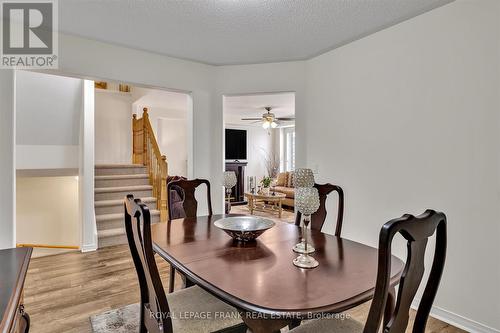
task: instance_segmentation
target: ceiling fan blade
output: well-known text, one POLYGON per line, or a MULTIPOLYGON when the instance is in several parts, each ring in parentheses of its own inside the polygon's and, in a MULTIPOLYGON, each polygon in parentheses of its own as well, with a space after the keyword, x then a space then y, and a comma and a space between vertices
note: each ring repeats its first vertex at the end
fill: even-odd
POLYGON ((241 118, 241 120, 262 120, 262 118, 241 118))
POLYGON ((274 119, 277 119, 275 120, 290 121, 295 120, 295 118, 287 117, 279 117, 274 119))

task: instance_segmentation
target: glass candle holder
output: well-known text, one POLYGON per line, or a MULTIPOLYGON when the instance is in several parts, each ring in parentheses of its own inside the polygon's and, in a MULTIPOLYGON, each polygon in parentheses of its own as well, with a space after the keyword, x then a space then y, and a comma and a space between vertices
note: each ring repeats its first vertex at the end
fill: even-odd
POLYGON ((315 249, 311 244, 307 244, 307 247, 306 244, 306 238, 307 226, 309 225, 311 217, 310 215, 304 215, 303 218, 301 228, 301 237, 300 242, 293 247, 293 251, 300 254, 307 254, 314 253, 315 249))
POLYGON ((256 185, 257 181, 256 180, 256 176, 251 176, 251 181, 250 192, 253 194, 255 194, 256 185))
POLYGON ((313 257, 308 254, 314 251, 308 243, 307 234, 308 226, 311 219, 311 215, 317 211, 320 205, 319 194, 317 189, 313 187, 308 187, 306 188, 300 188, 296 189, 295 198, 295 204, 297 209, 303 216, 303 222, 302 237, 303 243, 301 242, 304 251, 298 257, 293 260, 294 265, 301 268, 316 268, 319 264, 313 257))
POLYGON ((232 188, 237 184, 237 180, 236 175, 234 171, 225 171, 223 174, 223 186, 225 187, 228 204, 228 211, 232 210, 231 209, 230 197, 232 188))
POLYGON ((314 175, 312 170, 311 169, 303 168, 299 168, 294 171, 294 180, 293 178, 295 188, 304 188, 313 187, 315 183, 314 175))
MULTIPOLYGON (((303 168, 299 168, 295 170, 294 177, 294 184, 295 188, 310 188, 314 186, 315 182, 313 171, 311 169, 303 168)), ((304 236, 305 232, 304 222, 302 225, 302 235, 299 243, 294 246, 293 251, 299 253, 312 253, 316 250, 310 244, 306 250, 305 246, 305 240, 304 236)), ((310 220, 310 215, 308 216, 304 214, 304 219, 310 220)))

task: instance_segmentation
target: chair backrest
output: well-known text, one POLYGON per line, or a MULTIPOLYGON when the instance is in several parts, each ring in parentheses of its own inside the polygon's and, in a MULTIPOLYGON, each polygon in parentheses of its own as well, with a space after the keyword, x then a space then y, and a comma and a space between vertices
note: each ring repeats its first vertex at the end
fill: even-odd
MULTIPOLYGON (((208 215, 212 215, 211 193, 210 188, 210 182, 205 179, 200 179, 188 180, 180 179, 182 180, 173 181, 167 184, 167 192, 170 197, 171 190, 175 187, 180 188, 183 192, 183 207, 186 218, 192 218, 197 216, 198 203, 195 197, 195 192, 198 186, 205 184, 207 188, 207 195, 208 215)), ((172 220, 172 215, 169 209, 169 220, 172 220)))
MULTIPOLYGON (((335 236, 340 236, 342 227, 343 216, 344 208, 344 192, 340 186, 334 185, 328 183, 326 184, 315 184, 314 187, 318 189, 320 200, 320 205, 319 209, 315 213, 311 215, 311 227, 312 229, 321 231, 322 228, 327 216, 326 203, 327 196, 332 192, 335 191, 338 193, 338 206, 337 221, 335 233, 335 236)), ((302 214, 299 212, 297 212, 295 224, 300 227, 302 214)))
POLYGON ((152 246, 150 213, 148 207, 138 199, 134 199, 133 195, 127 195, 124 201, 125 215, 125 227, 129 246, 138 277, 141 297, 140 316, 140 332, 160 333, 161 332, 172 332, 172 324, 167 299, 163 287, 155 260, 152 246))
POLYGON ((434 257, 430 273, 416 316, 412 333, 423 333, 439 285, 445 262, 447 241, 446 220, 445 214, 431 210, 427 210, 423 214, 416 217, 408 214, 388 222, 382 227, 379 238, 378 270, 375 290, 367 321, 363 333, 377 333, 385 312, 390 286, 391 260, 391 247, 393 239, 396 234, 400 234, 407 240, 407 260, 399 284, 396 302, 394 310, 385 314, 389 318, 384 318, 384 326, 382 332, 387 333, 400 333, 405 331, 408 324, 410 307, 424 275, 424 261, 426 246, 430 237, 436 232, 436 240, 434 257))

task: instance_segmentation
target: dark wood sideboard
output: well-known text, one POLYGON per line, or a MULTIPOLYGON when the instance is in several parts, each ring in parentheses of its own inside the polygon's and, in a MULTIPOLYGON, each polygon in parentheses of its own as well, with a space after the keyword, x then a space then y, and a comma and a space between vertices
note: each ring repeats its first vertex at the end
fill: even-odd
POLYGON ((32 248, 25 247, 19 248, 0 250, 0 320, 0 333, 25 333, 29 331, 30 322, 28 314, 24 311, 23 298, 23 290, 25 278, 27 273, 28 267, 32 252, 32 248))
POLYGON ((231 204, 237 205, 246 204, 244 193, 245 191, 244 185, 245 181, 245 168, 248 163, 246 162, 239 162, 237 161, 233 162, 225 162, 225 171, 234 171, 237 179, 237 183, 235 187, 233 187, 231 195, 231 204))

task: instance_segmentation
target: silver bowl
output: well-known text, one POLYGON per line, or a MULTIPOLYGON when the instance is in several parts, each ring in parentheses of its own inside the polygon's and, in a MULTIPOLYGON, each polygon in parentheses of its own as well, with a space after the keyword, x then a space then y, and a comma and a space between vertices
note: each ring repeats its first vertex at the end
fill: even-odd
POLYGON ((271 228, 275 225, 275 222, 268 219, 252 216, 237 216, 233 217, 228 217, 215 221, 214 224, 217 227, 223 230, 234 239, 240 241, 252 241, 259 237, 262 233, 271 228))

